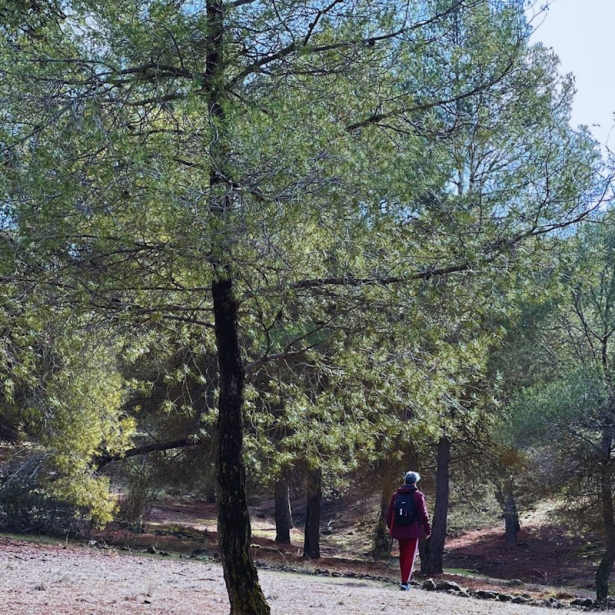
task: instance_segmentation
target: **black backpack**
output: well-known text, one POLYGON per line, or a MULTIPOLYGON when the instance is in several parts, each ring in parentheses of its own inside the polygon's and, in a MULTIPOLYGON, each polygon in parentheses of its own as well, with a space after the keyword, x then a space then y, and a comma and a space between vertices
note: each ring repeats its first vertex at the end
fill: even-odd
POLYGON ((394 524, 401 526, 409 526, 417 519, 418 513, 414 498, 416 487, 410 491, 398 493, 395 498, 394 519, 394 524))

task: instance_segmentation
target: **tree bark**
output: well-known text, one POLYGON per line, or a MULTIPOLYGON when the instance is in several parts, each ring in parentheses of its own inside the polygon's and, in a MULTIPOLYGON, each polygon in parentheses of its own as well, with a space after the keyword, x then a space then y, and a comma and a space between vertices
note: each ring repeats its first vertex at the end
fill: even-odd
POLYGON ((250 553, 251 530, 245 484, 245 470, 242 456, 243 440, 243 417, 244 375, 238 338, 237 312, 238 302, 233 296, 233 284, 229 279, 212 283, 212 289, 220 378, 218 431, 219 439, 217 478, 218 482, 218 537, 224 576, 231 607, 231 615, 269 615, 270 611, 258 582, 257 572, 250 553))
POLYGON ((615 559, 615 532, 614 509, 612 493, 612 477, 611 449, 613 442, 613 436, 611 432, 611 427, 606 427, 607 432, 603 434, 601 449, 602 454, 601 467, 601 494, 603 519, 606 547, 605 552, 596 572, 596 604, 604 609, 607 605, 609 590, 609 578, 615 559))
POLYGON ((383 489, 381 496, 379 514, 373 541, 372 555, 375 559, 384 561, 388 559, 391 548, 391 539, 386 524, 386 520, 385 516, 387 511, 390 498, 392 494, 383 489))
POLYGON ((307 483, 307 505, 305 525, 304 548, 303 557, 307 559, 316 559, 320 558, 320 543, 319 545, 322 490, 321 486, 322 478, 322 473, 320 468, 308 470, 307 483))
POLYGON ((395 469, 389 468, 380 477, 382 481, 382 489, 379 514, 374 536, 372 552, 372 556, 376 559, 381 560, 387 560, 390 554, 391 546, 391 540, 386 523, 386 515, 391 497, 396 487, 399 483, 399 472, 396 464, 395 469))
POLYGON ((446 437, 441 437, 438 443, 436 486, 436 495, 431 536, 426 542, 426 559, 421 561, 421 572, 428 575, 441 574, 443 570, 443 555, 447 529, 447 515, 448 511, 450 486, 449 475, 451 441, 446 437))
POLYGON ((509 544, 516 544, 519 530, 520 532, 520 524, 514 496, 512 479, 506 479, 496 485, 495 495, 496 499, 502 510, 502 516, 505 521, 505 528, 506 542, 509 544))
POLYGON ((290 531, 293 526, 291 506, 290 506, 289 483, 284 476, 280 480, 276 481, 274 493, 275 503, 275 513, 276 533, 275 542, 283 544, 291 544, 291 540, 290 531))
POLYGON ((506 491, 505 497, 504 514, 505 523, 506 541, 509 544, 516 544, 518 539, 518 533, 520 530, 520 525, 519 518, 511 485, 506 491))
MULTIPOLYGON (((234 294, 232 269, 226 262, 212 262, 215 276, 211 286, 219 372, 217 485, 218 519, 218 537, 222 567, 232 615, 270 615, 270 610, 258 581, 257 571, 250 553, 251 528, 247 501, 243 455, 243 414, 245 373, 240 351, 238 324, 238 302, 234 294)), ((224 175, 228 158, 228 145, 225 141, 225 116, 222 104, 224 94, 220 90, 224 68, 223 53, 225 17, 223 0, 207 0, 206 7, 209 30, 204 81, 204 90, 208 97, 208 109, 217 129, 210 145, 211 164, 210 175, 210 209, 212 214, 223 218, 228 215, 232 207, 227 191, 227 179, 224 175)), ((229 255, 230 249, 222 244, 220 253, 229 255)))

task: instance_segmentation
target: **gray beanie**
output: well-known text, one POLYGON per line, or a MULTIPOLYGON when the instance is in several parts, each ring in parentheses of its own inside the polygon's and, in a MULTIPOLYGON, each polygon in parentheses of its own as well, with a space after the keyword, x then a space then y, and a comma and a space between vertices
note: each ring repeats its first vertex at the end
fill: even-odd
POLYGON ((405 474, 405 485, 413 485, 417 483, 421 478, 418 472, 410 471, 405 474))

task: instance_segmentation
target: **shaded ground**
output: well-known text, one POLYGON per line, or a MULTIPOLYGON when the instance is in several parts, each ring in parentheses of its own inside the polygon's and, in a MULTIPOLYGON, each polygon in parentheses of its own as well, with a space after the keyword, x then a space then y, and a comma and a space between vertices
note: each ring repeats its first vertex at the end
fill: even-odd
POLYGON ((475 571, 481 574, 501 579, 519 579, 527 583, 538 583, 551 586, 566 586, 592 589, 595 585, 595 574, 601 546, 595 542, 589 542, 582 537, 569 534, 561 527, 550 525, 546 526, 523 528, 519 534, 519 542, 515 545, 507 544, 501 528, 471 532, 447 541, 445 564, 446 568, 456 568, 475 571))

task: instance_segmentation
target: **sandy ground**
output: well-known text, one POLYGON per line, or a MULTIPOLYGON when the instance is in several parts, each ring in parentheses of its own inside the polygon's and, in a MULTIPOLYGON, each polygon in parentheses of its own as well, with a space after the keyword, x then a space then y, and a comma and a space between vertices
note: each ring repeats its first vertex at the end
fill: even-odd
MULTIPOLYGON (((113 550, 97 550, 93 548, 43 544, 0 538, 0 613, 8 615, 124 615, 141 614, 174 615, 227 615, 229 609, 221 567, 213 563, 130 554, 113 550)), ((549 609, 459 597, 412 588, 411 592, 401 592, 393 586, 373 581, 300 575, 261 570, 259 574, 262 587, 275 615, 322 615, 326 614, 365 615, 382 612, 395 613, 465 615, 538 615, 553 611, 549 609)), ((577 613, 581 611, 562 609, 558 613, 577 613)))

